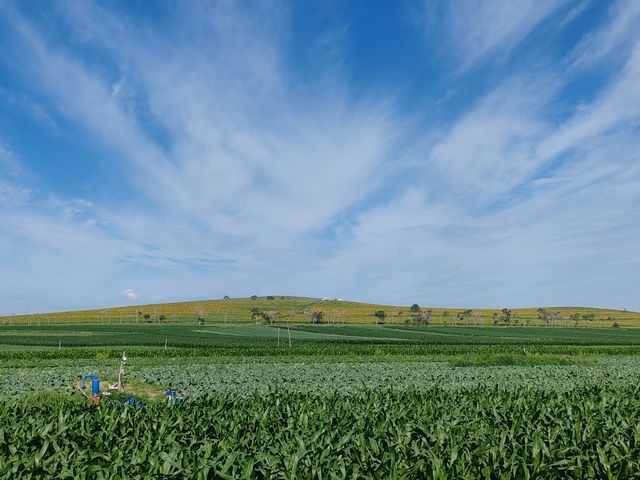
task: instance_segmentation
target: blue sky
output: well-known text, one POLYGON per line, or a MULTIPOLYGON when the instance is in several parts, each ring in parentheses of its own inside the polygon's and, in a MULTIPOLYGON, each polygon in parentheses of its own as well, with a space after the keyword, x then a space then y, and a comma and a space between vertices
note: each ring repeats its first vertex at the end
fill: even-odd
POLYGON ((260 294, 326 296, 385 303, 475 307, 582 305, 640 309, 640 2, 581 0, 342 2, 80 2, 63 0, 56 2, 0 1, 0 290, 0 314, 260 294))

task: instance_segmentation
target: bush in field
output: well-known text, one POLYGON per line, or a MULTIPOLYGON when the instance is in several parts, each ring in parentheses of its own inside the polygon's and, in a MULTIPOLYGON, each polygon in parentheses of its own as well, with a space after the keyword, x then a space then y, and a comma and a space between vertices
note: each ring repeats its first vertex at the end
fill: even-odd
POLYGON ((414 303, 414 304, 411 305, 410 310, 412 313, 416 313, 420 311, 420 307, 419 305, 414 303))

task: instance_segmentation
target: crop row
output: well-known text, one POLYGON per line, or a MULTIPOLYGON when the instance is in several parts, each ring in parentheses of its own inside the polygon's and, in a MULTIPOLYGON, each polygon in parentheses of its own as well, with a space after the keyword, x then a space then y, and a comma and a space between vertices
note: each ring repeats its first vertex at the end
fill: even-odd
POLYGON ((237 364, 197 364, 180 367, 170 365, 148 366, 131 371, 132 377, 144 382, 182 390, 188 397, 193 398, 220 393, 232 393, 236 395, 250 395, 256 392, 266 392, 273 389, 324 395, 336 392, 355 392, 365 389, 427 389, 437 386, 447 390, 474 388, 480 386, 501 386, 506 388, 562 391, 590 385, 598 386, 607 385, 636 385, 640 383, 640 361, 636 358, 608 358, 595 365, 560 365, 468 367, 456 368, 444 363, 418 361, 387 363, 297 363, 279 364, 259 363, 237 364))
POLYGON ((640 345, 640 329, 600 328, 491 327, 469 326, 362 326, 302 325, 291 327, 243 325, 238 326, 148 325, 54 325, 37 327, 22 326, 0 327, 0 344, 19 346, 75 347, 98 346, 112 347, 123 346, 160 346, 188 348, 264 348, 289 347, 289 337, 293 346, 326 348, 330 346, 381 345, 439 345, 588 345, 640 345))
POLYGON ((59 401, 43 405, 23 402, 0 402, 0 478, 215 478, 546 478, 635 478, 640 470, 640 390, 630 386, 606 387, 588 386, 563 392, 485 387, 452 391, 436 388, 419 391, 363 390, 351 395, 333 394, 321 396, 277 391, 242 397, 231 394, 219 394, 171 408, 156 403, 139 408, 89 407, 79 402, 59 401))
MULTIPOLYGON (((322 395, 335 393, 356 393, 364 389, 429 389, 437 386, 446 390, 473 388, 480 386, 501 386, 506 388, 563 391, 591 385, 596 386, 610 385, 614 387, 640 384, 640 359, 636 357, 611 357, 599 359, 597 364, 519 366, 483 366, 453 367, 444 362, 409 361, 385 362, 337 362, 279 363, 273 362, 217 363, 177 363, 169 359, 152 363, 130 364, 125 378, 167 389, 179 389, 189 398, 201 398, 213 394, 227 393, 242 396, 273 390, 322 395)), ((117 364, 111 360, 83 361, 73 365, 21 368, 0 368, 0 398, 15 398, 42 390, 51 390, 70 393, 74 391, 74 383, 82 373, 99 371, 104 379, 115 375, 117 364)))

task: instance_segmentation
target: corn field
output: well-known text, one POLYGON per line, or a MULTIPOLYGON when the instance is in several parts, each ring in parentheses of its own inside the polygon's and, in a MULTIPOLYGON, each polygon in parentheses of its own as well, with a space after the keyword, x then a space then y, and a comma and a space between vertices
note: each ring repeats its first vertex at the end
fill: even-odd
POLYGON ((283 478, 635 478, 640 470, 640 390, 636 387, 607 388, 591 386, 563 392, 481 387, 451 391, 435 388, 418 391, 365 390, 349 395, 334 394, 322 396, 272 391, 241 398, 230 394, 214 395, 171 408, 156 403, 141 408, 86 405, 66 399, 40 405, 27 402, 0 402, 0 478, 29 478, 283 478))

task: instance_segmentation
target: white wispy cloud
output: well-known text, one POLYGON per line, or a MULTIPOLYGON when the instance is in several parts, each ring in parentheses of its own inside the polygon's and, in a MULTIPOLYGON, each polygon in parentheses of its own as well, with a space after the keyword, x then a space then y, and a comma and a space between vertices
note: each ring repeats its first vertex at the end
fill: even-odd
POLYGON ((425 1, 426 29, 434 28, 435 17, 445 22, 444 32, 437 30, 430 34, 437 36, 444 35, 447 41, 447 53, 452 52, 458 59, 458 71, 462 72, 480 64, 494 60, 508 54, 522 42, 540 23, 564 5, 566 1, 542 0, 526 0, 515 2, 507 0, 458 0, 441 3, 425 1))
MULTIPOLYGON (((559 102, 557 98, 580 68, 564 71, 562 66, 521 70, 503 77, 490 91, 469 99, 465 109, 445 126, 428 120, 407 127, 415 112, 399 112, 392 95, 354 93, 339 72, 341 57, 334 52, 323 62, 338 62, 316 83, 299 82, 285 55, 289 11, 266 4, 249 13, 236 4, 221 2, 177 7, 175 25, 161 32, 151 28, 133 28, 124 18, 93 2, 64 2, 55 8, 70 30, 71 43, 49 35, 13 5, 0 6, 13 22, 16 63, 51 111, 94 139, 96 148, 108 153, 106 162, 135 192, 135 198, 113 203, 35 191, 19 178, 0 175, 0 256, 4 278, 11 278, 11 295, 0 294, 1 309, 9 311, 33 304, 56 308, 62 305, 87 306, 155 298, 169 300, 271 292, 349 296, 365 300, 459 306, 498 306, 505 297, 519 304, 581 303, 631 307, 625 283, 640 265, 636 241, 639 234, 638 86, 639 62, 631 28, 616 27, 617 13, 602 28, 616 38, 622 64, 597 94, 581 99, 580 107, 559 102), (101 68, 69 47, 79 43, 109 66, 101 68)), ((564 2, 454 2, 443 5, 445 36, 463 75, 511 52, 564 2)), ((465 92, 452 85, 457 104, 465 92)), ((589 59, 597 66, 604 54, 589 59)), ((579 48, 562 65, 571 64, 579 48)))
POLYGON ((531 77, 516 76, 501 83, 473 109, 462 116, 432 150, 430 158, 450 186, 450 192, 466 200, 472 199, 486 201, 495 200, 532 175, 539 166, 541 159, 535 155, 535 146, 550 129, 545 118, 545 108, 557 90, 556 81, 547 78, 543 81, 533 81, 531 77))
POLYGON ((0 175, 5 176, 11 177, 15 177, 19 175, 23 172, 23 168, 17 156, 13 150, 6 144, 0 143, 0 175))
POLYGON ((139 298, 139 295, 131 289, 123 289, 121 293, 122 295, 131 300, 135 300, 139 298))
POLYGON ((624 55, 631 45, 640 38, 640 3, 634 0, 620 0, 612 3, 609 12, 609 18, 600 29, 586 34, 571 54, 571 67, 584 67, 597 65, 598 62, 624 55))
MULTIPOLYGON (((234 262, 242 262, 244 270, 280 261, 283 255, 299 258, 306 249, 302 241, 383 183, 385 174, 378 169, 390 154, 398 135, 392 100, 388 98, 353 96, 338 79, 324 80, 322 91, 297 85, 282 63, 279 31, 282 20, 269 8, 251 15, 223 1, 204 11, 184 11, 192 27, 171 36, 134 30, 98 5, 69 3, 63 11, 81 41, 100 51, 117 67, 116 78, 90 66, 62 45, 46 37, 15 9, 8 9, 16 30, 16 46, 29 61, 24 64, 25 73, 39 82, 33 86, 48 98, 55 110, 113 153, 112 166, 128 173, 128 181, 145 194, 150 202, 144 209, 132 209, 130 205, 91 208, 97 234, 126 240, 112 244, 120 254, 114 264, 132 262, 146 268, 179 269, 187 265, 224 266, 232 276, 234 262), (160 129, 166 139, 157 143, 152 128, 160 129)), ((53 198, 51 206, 70 217, 85 205, 53 198)))
POLYGON ((540 154, 544 157, 550 157, 556 155, 573 146, 579 146, 581 141, 607 132, 614 128, 632 124, 640 119, 640 67, 640 41, 633 48, 626 64, 621 71, 603 91, 599 93, 595 101, 586 106, 582 106, 575 115, 562 125, 557 132, 540 145, 540 154))

